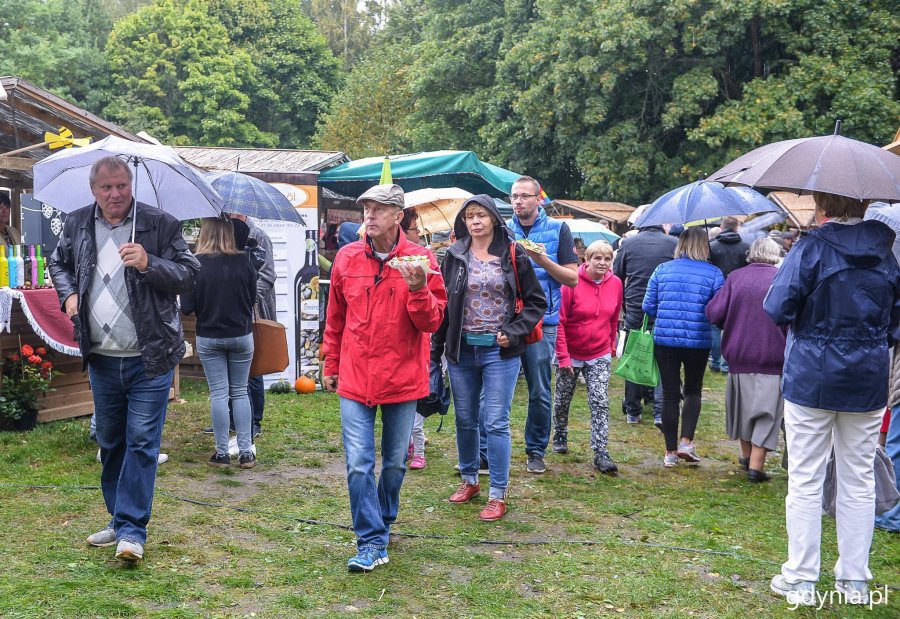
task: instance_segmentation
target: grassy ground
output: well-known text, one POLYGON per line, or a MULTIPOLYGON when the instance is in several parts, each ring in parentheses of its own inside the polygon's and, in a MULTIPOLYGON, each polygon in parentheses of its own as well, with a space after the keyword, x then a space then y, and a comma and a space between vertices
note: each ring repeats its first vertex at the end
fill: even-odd
MULTIPOLYGON (((160 469, 145 563, 133 570, 115 562, 112 548, 90 549, 82 540, 107 521, 99 490, 76 488, 100 483, 95 445, 87 439, 87 419, 48 424, 29 434, 0 434, 0 617, 305 617, 310 616, 497 617, 793 617, 897 617, 900 613, 900 536, 876 531, 871 560, 876 585, 889 585, 888 603, 870 610, 826 605, 822 611, 794 610, 768 592, 768 581, 786 555, 783 501, 787 483, 776 456, 769 456, 774 482, 751 487, 735 464, 736 446, 724 439, 723 377, 708 376, 698 436, 701 465, 662 469, 662 435, 649 423, 629 427, 618 409, 623 383, 613 377, 610 451, 622 469, 618 478, 595 475, 591 467, 584 387, 579 387, 573 409, 569 456, 548 455, 548 473, 532 477, 525 472, 522 439, 526 385, 520 384, 513 411, 513 462, 509 515, 498 524, 477 521, 484 497, 467 506, 451 506, 445 501, 457 484, 452 414, 438 434, 436 417, 428 421, 427 469, 407 474, 390 549, 390 564, 364 576, 346 573, 346 560, 353 552, 335 396, 325 394, 269 396, 264 434, 258 441, 260 465, 251 471, 209 469, 212 439, 198 431, 209 422, 204 383, 186 381, 184 402, 171 406, 163 444, 172 459, 160 469)), ((832 590, 836 548, 833 522, 825 518, 821 590, 832 590)))

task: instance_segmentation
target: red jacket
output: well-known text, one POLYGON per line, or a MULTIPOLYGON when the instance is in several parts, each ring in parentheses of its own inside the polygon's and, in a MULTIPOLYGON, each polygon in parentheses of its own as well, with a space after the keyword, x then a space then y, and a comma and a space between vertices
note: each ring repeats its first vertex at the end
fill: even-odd
POLYGON ((329 299, 323 340, 324 360, 324 376, 338 376, 337 391, 339 395, 371 406, 416 400, 429 395, 429 364, 430 336, 442 323, 447 296, 435 257, 429 250, 408 241, 401 233, 397 245, 383 264, 375 257, 366 239, 349 244, 339 251, 332 266, 329 299), (386 264, 392 257, 406 255, 428 255, 434 273, 427 276, 426 287, 411 293, 399 272, 386 264))
POLYGON ((588 360, 597 358, 614 351, 619 317, 622 305, 623 287, 621 280, 609 270, 598 285, 586 275, 586 265, 581 265, 578 272, 579 278, 575 289, 563 285, 560 307, 560 319, 556 342, 556 352, 560 367, 572 366, 571 359, 588 360))

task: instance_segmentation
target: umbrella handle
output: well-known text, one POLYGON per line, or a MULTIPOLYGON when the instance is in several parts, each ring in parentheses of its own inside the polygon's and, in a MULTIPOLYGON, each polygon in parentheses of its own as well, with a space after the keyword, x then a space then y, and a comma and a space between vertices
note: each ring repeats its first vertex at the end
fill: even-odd
POLYGON ((139 157, 133 157, 134 172, 133 179, 133 196, 132 219, 131 243, 135 243, 136 233, 137 197, 138 181, 138 173, 139 157))

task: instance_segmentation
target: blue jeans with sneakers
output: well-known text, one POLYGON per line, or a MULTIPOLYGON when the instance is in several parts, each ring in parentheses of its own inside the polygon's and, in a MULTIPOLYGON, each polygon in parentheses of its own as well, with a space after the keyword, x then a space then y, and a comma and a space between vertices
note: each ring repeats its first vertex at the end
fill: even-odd
POLYGON ((557 325, 543 325, 543 340, 526 346, 522 361, 529 394, 529 401, 524 435, 526 453, 543 457, 550 440, 552 420, 552 381, 557 329, 557 325))
POLYGON ((375 437, 376 406, 368 406, 355 400, 340 397, 341 428, 346 460, 347 478, 353 528, 356 535, 358 548, 384 549, 388 546, 390 526, 397 518, 400 492, 406 470, 406 457, 415 417, 417 401, 381 405, 382 437, 381 445, 382 459, 381 473, 376 486, 375 471, 376 454, 375 437))
POLYGON ((100 447, 102 464, 101 481, 102 494, 118 540, 146 544, 147 524, 150 520, 162 433, 173 375, 173 371, 151 377, 146 375, 141 356, 120 358, 94 354, 89 357, 88 368, 95 407, 96 437, 100 447))

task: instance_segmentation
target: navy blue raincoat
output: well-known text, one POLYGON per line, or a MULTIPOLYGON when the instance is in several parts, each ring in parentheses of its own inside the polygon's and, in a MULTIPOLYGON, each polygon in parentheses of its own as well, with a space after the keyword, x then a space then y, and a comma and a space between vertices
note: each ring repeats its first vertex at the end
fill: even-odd
POLYGON ((764 309, 776 324, 791 326, 786 347, 782 387, 785 400, 799 405, 833 411, 854 412, 872 411, 887 406, 889 347, 900 341, 900 268, 891 250, 895 235, 889 227, 878 221, 866 221, 850 225, 830 221, 800 240, 787 255, 764 300, 764 309))

